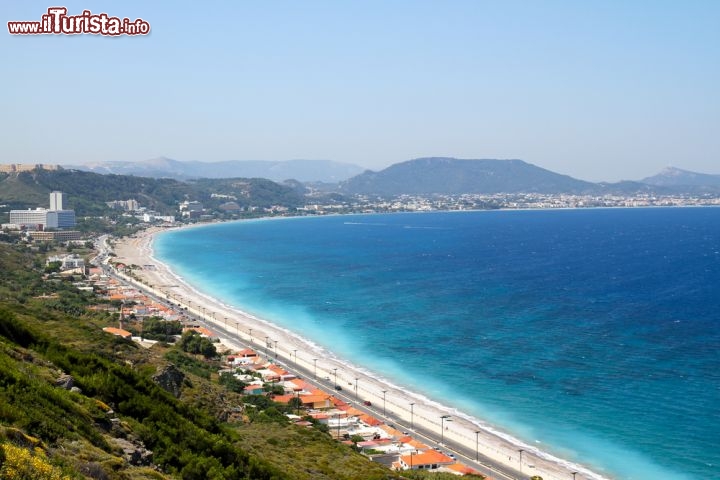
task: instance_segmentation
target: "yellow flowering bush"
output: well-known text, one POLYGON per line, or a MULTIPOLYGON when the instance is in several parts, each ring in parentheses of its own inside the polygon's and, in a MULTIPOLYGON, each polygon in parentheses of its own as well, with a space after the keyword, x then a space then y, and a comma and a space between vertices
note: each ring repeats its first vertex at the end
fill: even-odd
POLYGON ((16 446, 10 443, 0 444, 0 479, 5 480, 70 480, 70 478, 63 475, 60 469, 54 466, 49 463, 45 454, 40 448, 36 448, 32 451, 28 449, 16 446))

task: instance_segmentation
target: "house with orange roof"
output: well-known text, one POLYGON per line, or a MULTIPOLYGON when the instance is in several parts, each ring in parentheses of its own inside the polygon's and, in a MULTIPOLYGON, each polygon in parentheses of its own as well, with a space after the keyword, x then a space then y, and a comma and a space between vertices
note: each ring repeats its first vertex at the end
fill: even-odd
POLYGON ((414 470, 432 470, 451 465, 455 463, 454 459, 438 451, 431 449, 417 454, 401 455, 398 462, 400 469, 405 470, 411 469, 414 470))
POLYGON ((211 331, 204 327, 195 326, 193 327, 187 327, 183 328, 183 334, 187 331, 194 331, 205 337, 213 337, 215 336, 211 331))
POLYGON ((291 373, 279 366, 274 364, 270 364, 267 368, 272 371, 276 373, 280 377, 280 381, 284 381, 289 380, 296 378, 295 374, 291 373))
POLYGON ((132 337, 132 333, 123 329, 116 328, 112 327, 106 327, 102 329, 104 331, 111 334, 119 336, 123 338, 129 339, 132 337))
POLYGON ((368 414, 364 414, 359 416, 359 418, 361 421, 369 426, 378 426, 383 424, 383 422, 368 414))
POLYGON ((253 385, 249 385, 244 388, 244 394, 247 395, 261 395, 264 393, 264 389, 262 385, 252 384, 253 385))
POLYGON ((406 435, 404 433, 386 424, 384 424, 379 427, 380 428, 390 437, 396 439, 398 439, 406 435))
POLYGON ((236 357, 245 358, 252 357, 256 357, 259 355, 254 350, 246 348, 239 351, 235 354, 236 357))
POLYGON ((303 406, 314 409, 326 409, 331 408, 330 396, 326 394, 312 394, 308 395, 300 395, 300 399, 302 402, 303 406))
POLYGON ((412 439, 404 444, 408 445, 416 450, 422 451, 430 449, 430 447, 416 439, 412 439))
POLYGON ((293 392, 294 391, 309 391, 309 385, 305 381, 301 379, 296 378, 288 381, 287 383, 292 385, 293 392))

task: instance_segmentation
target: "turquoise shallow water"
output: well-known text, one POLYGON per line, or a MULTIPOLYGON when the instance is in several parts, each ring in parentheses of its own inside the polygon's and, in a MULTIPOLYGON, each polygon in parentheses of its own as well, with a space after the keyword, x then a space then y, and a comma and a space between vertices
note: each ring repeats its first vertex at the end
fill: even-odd
POLYGON ((720 406, 720 208, 680 208, 438 213, 327 217, 237 222, 171 232, 157 237, 155 254, 202 291, 304 335, 340 355, 411 388, 502 427, 517 436, 563 456, 590 464, 603 474, 628 479, 685 479, 720 478, 720 406))

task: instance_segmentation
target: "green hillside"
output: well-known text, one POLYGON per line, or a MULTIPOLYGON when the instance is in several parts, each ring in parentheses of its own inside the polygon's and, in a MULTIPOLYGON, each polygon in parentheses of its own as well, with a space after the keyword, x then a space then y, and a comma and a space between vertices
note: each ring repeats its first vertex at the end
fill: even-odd
POLYGON ((101 327, 113 323, 112 314, 87 310, 88 306, 99 301, 90 293, 79 293, 70 282, 42 278, 40 269, 42 262, 27 250, 0 243, 0 478, 193 479, 377 479, 398 478, 396 474, 353 451, 351 447, 336 442, 319 430, 292 425, 282 413, 282 406, 260 401, 249 409, 245 406, 251 399, 243 398, 221 386, 215 373, 208 376, 201 371, 217 371, 217 362, 186 354, 177 347, 158 344, 148 349, 101 331, 101 327), (154 373, 168 364, 171 357, 184 374, 181 394, 177 399, 151 379, 154 373))
POLYGON ((121 175, 105 175, 75 170, 37 170, 10 174, 0 174, 0 204, 7 205, 6 209, 48 207, 48 194, 55 189, 66 193, 66 208, 74 209, 79 217, 105 214, 108 210, 105 202, 135 198, 140 205, 164 214, 171 214, 177 211, 177 203, 187 200, 198 200, 209 208, 215 208, 230 198, 243 207, 269 207, 275 205, 295 207, 303 204, 303 197, 292 188, 264 179, 205 179, 188 182, 166 179, 149 178, 121 175))

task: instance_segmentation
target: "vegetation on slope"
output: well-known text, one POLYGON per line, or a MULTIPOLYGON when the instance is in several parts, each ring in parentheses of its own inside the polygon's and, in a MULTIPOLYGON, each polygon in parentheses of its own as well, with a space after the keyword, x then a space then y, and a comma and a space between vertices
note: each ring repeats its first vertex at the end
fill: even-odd
POLYGON ((74 209, 78 217, 103 215, 110 211, 105 202, 135 198, 140 205, 164 214, 170 214, 176 211, 178 203, 187 200, 198 200, 210 208, 215 208, 232 198, 240 207, 269 207, 273 205, 295 207, 303 203, 303 197, 291 188, 265 179, 203 179, 190 182, 112 174, 105 175, 75 170, 35 170, 0 176, 0 204, 5 204, 12 208, 23 208, 48 207, 48 193, 56 189, 67 194, 66 207, 74 209))
POLYGON ((242 398, 219 383, 216 360, 183 352, 180 346, 157 346, 144 350, 132 342, 103 333, 101 327, 111 322, 110 314, 75 308, 90 303, 91 299, 74 292, 63 282, 41 281, 42 262, 14 246, 0 244, 0 452, 0 472, 6 473, 17 464, 36 464, 35 476, 21 475, 16 478, 86 478, 109 479, 179 478, 186 479, 376 479, 397 478, 396 474, 369 460, 317 430, 290 425, 281 407, 264 396, 242 398), (176 359, 186 375, 179 399, 162 389, 152 378, 157 369, 167 366, 166 356, 176 359), (24 292, 23 302, 18 301, 19 292, 24 292))

